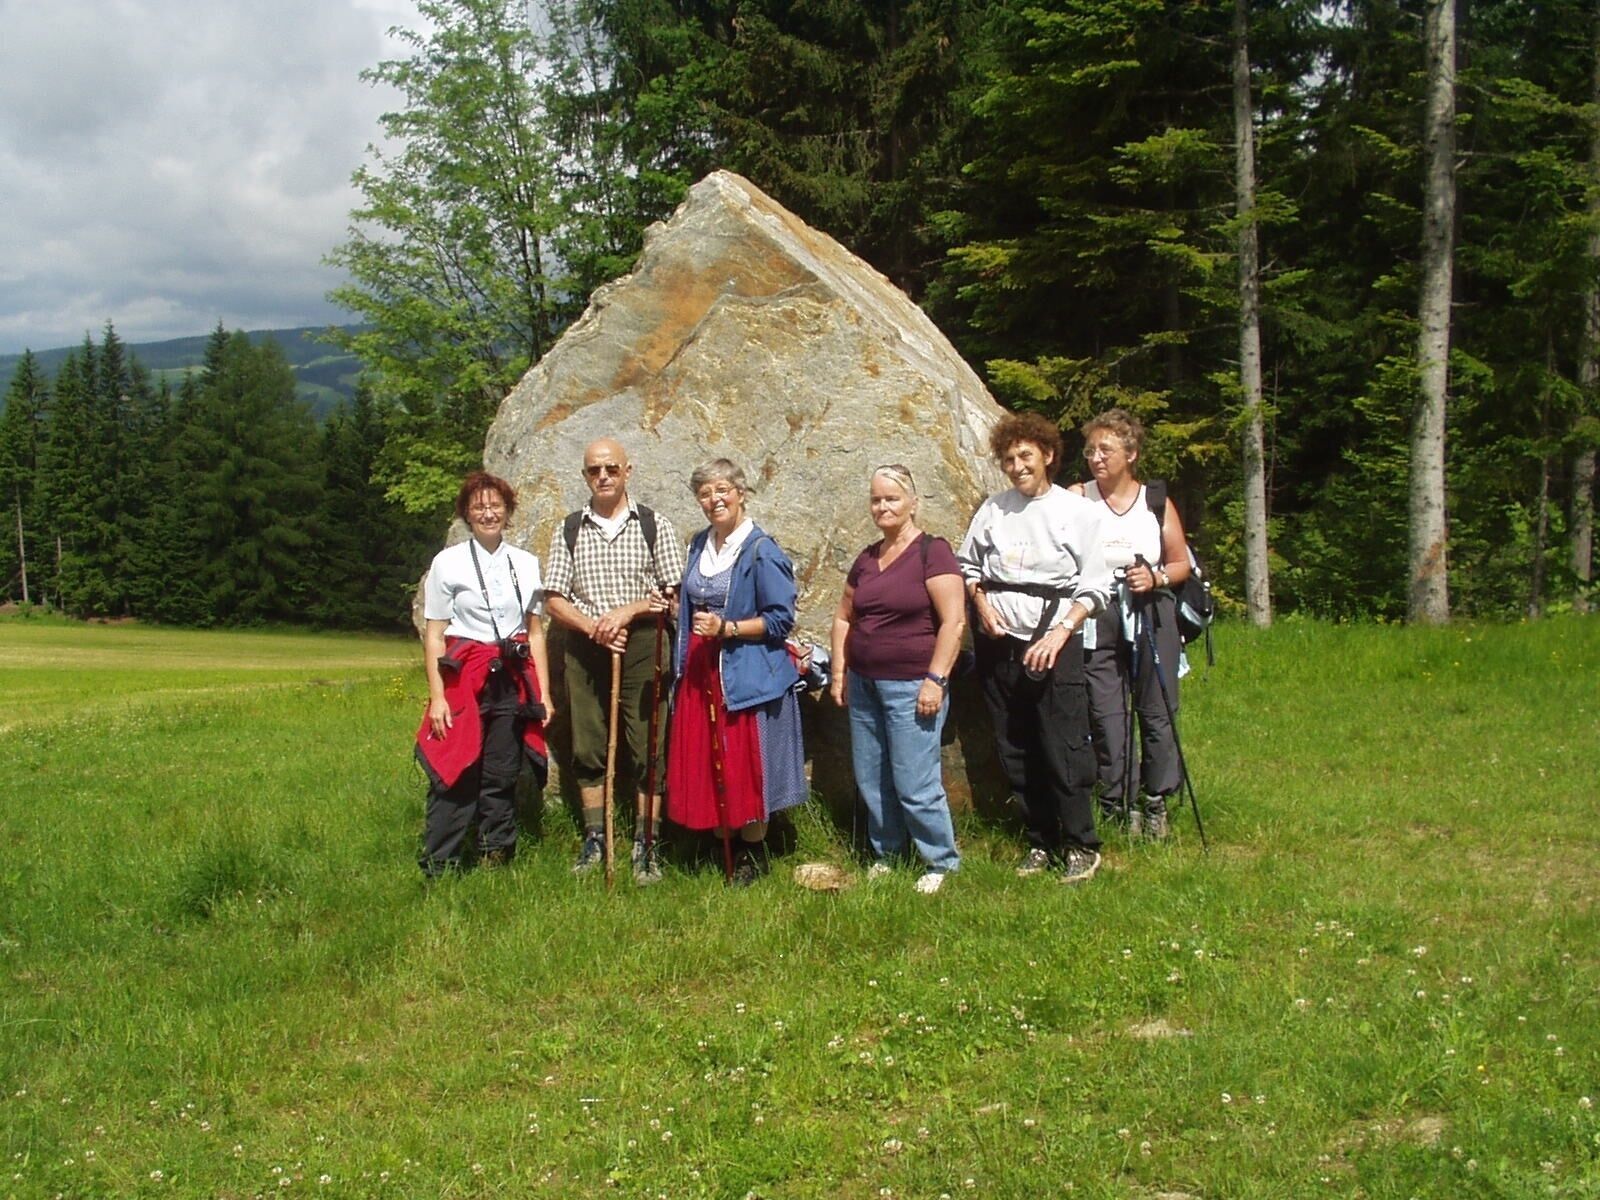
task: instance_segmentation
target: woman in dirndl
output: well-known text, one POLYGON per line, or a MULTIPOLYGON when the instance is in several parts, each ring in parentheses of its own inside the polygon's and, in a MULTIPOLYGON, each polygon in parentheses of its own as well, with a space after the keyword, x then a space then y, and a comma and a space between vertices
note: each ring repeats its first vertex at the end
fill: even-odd
POLYGON ((770 817, 807 799, 797 687, 799 674, 784 641, 795 623, 796 588, 792 565, 777 543, 745 514, 748 489, 743 470, 721 457, 701 465, 691 474, 690 487, 710 524, 690 540, 687 572, 682 583, 675 660, 678 683, 669 744, 667 800, 669 818, 688 829, 714 831, 723 839, 731 884, 748 886, 765 870, 764 839, 770 817))

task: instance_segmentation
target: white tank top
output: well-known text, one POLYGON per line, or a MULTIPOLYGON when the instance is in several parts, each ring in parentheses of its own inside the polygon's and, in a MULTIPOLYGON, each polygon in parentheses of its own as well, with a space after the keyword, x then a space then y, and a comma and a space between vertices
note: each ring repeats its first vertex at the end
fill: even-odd
POLYGON ((1162 544, 1160 524, 1149 506, 1145 485, 1141 484, 1136 497, 1126 511, 1120 514, 1104 501, 1096 482, 1091 480, 1085 484, 1085 493, 1088 498, 1100 504, 1101 541, 1106 564, 1111 569, 1133 565, 1136 556, 1142 556, 1146 562, 1155 566, 1160 564, 1162 544))

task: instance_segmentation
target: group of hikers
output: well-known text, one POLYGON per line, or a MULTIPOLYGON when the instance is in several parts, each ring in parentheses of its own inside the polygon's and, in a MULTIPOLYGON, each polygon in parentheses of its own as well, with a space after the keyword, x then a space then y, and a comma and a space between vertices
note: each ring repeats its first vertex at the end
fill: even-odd
MULTIPOLYGON (((582 470, 590 499, 558 526, 544 563, 503 536, 518 501, 508 482, 481 470, 463 480, 454 508, 472 536, 435 556, 425 584, 424 664, 430 694, 416 749, 430 780, 421 867, 429 878, 461 868, 469 829, 477 824, 475 854, 486 866, 510 860, 516 845, 515 785, 525 761, 543 776, 548 754, 545 732, 556 713, 544 627, 546 618, 567 629, 564 700, 584 835, 574 871, 609 865, 609 790, 620 742, 637 781, 630 870, 638 885, 660 880, 660 821, 718 836, 728 882, 746 886, 765 871, 768 821, 807 799, 799 701, 810 656, 792 641, 797 593, 791 560, 747 512, 751 491, 743 469, 724 457, 702 463, 689 485, 708 523, 684 545, 669 519, 630 496, 633 467, 621 443, 606 437, 585 448, 582 470)), ((934 894, 961 864, 938 751, 966 628, 972 623, 971 665, 992 724, 999 760, 1022 813, 1029 847, 1017 869, 1024 876, 1055 870, 1065 884, 1090 880, 1102 863, 1096 813, 1142 838, 1164 840, 1183 771, 1173 723, 1181 649, 1173 591, 1192 570, 1182 523, 1160 484, 1147 488, 1137 471, 1145 431, 1134 416, 1113 408, 1083 425, 1088 481, 1058 486, 1065 450, 1059 428, 1039 414, 1008 414, 992 430, 989 449, 1012 486, 981 503, 958 549, 918 528, 918 485, 904 465, 877 466, 868 479, 870 515, 880 535, 852 563, 831 629, 828 694, 849 712, 853 774, 866 811, 872 879, 913 850, 923 866, 915 889, 934 894)))

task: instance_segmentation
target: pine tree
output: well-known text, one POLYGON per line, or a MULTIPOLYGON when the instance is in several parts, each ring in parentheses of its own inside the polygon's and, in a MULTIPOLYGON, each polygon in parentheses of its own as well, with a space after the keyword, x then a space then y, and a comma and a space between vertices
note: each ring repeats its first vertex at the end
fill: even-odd
POLYGON ((205 621, 226 624, 304 620, 313 599, 311 518, 321 497, 315 460, 305 453, 317 435, 308 410, 296 399, 293 374, 274 341, 254 347, 242 331, 225 336, 219 328, 208 349, 207 365, 192 395, 193 408, 183 403, 185 423, 178 437, 178 452, 192 467, 192 482, 176 524, 184 555, 193 565, 193 575, 205 621))
POLYGON ((0 538, 0 576, 7 580, 5 594, 27 603, 42 597, 42 541, 35 510, 36 473, 38 469, 43 425, 47 418, 50 400, 49 387, 31 351, 25 351, 7 388, 4 411, 0 416, 0 510, 4 514, 0 527, 9 527, 0 538), (33 571, 33 584, 29 584, 29 569, 33 571))

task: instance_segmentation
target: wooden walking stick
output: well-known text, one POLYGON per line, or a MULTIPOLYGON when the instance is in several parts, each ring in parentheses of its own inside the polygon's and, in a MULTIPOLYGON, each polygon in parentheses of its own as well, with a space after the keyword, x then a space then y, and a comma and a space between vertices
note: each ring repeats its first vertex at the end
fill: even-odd
POLYGON ((648 729, 644 845, 647 862, 653 846, 656 820, 655 799, 660 783, 657 774, 658 734, 660 723, 663 664, 662 657, 666 614, 664 610, 656 612, 655 625, 655 645, 651 716, 648 729))
POLYGON ((724 766, 724 754, 718 697, 713 696, 708 699, 708 704, 712 737, 712 760, 714 787, 714 796, 722 836, 725 882, 731 883, 734 875, 732 844, 732 831, 729 823, 724 766))
POLYGON ((620 652, 613 650, 611 654, 611 689, 609 705, 609 722, 606 770, 603 793, 603 857, 605 881, 608 889, 614 885, 614 837, 613 804, 618 734, 622 657, 620 652))

